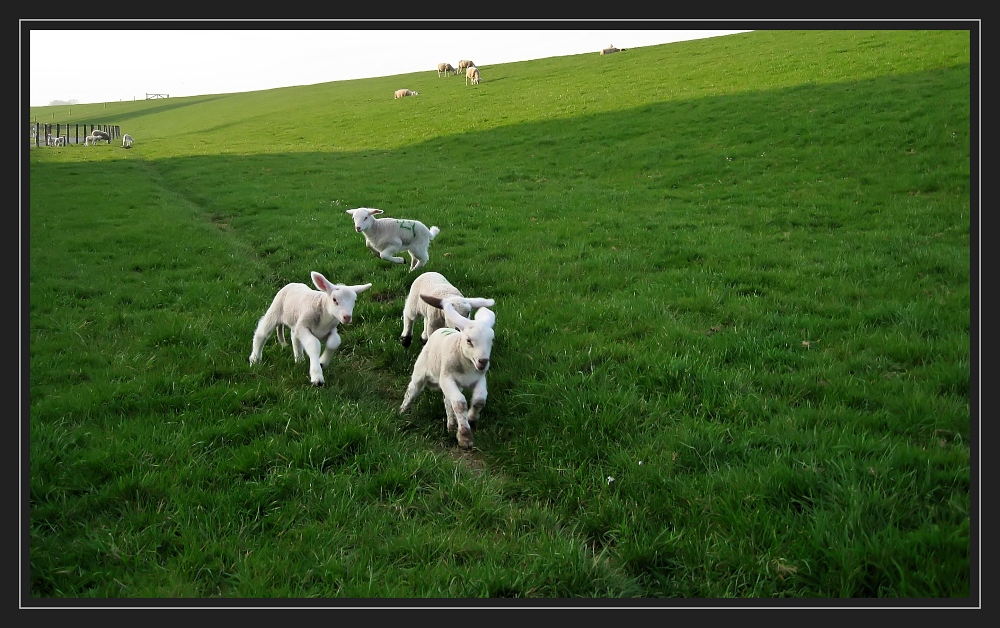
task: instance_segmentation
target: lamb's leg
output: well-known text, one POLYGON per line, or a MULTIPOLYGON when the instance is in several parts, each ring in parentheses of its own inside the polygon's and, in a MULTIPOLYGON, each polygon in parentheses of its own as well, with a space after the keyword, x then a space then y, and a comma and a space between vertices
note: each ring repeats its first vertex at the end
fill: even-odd
POLYGON ((337 328, 333 328, 326 341, 325 348, 319 359, 321 367, 325 368, 328 364, 332 355, 341 344, 341 339, 337 331, 337 328))
POLYGON ((429 256, 427 252, 413 249, 409 250, 411 259, 410 270, 411 272, 423 266, 427 263, 429 256))
POLYGON ((475 426, 481 412, 485 405, 487 397, 487 387, 486 378, 482 377, 476 384, 473 389, 472 396, 472 404, 467 413, 467 419, 470 426, 475 426))
POLYGON ((271 321, 271 317, 266 314, 259 321, 253 338, 252 351, 249 357, 249 363, 254 364, 260 362, 262 349, 267 340, 274 329, 274 326, 271 321))
POLYGON ((414 322, 416 317, 408 315, 407 308, 404 307, 404 312, 402 317, 403 327, 400 338, 400 342, 404 348, 408 348, 410 346, 412 339, 412 331, 414 322))
POLYGON ((418 397, 425 387, 426 383, 425 379, 416 374, 413 375, 405 393, 404 398, 399 409, 399 413, 402 414, 408 411, 417 397, 418 397))
POLYGON ((471 429, 467 417, 468 405, 465 398, 456 382, 446 377, 441 380, 440 385, 446 407, 446 411, 451 410, 452 414, 448 414, 449 432, 453 421, 457 428, 456 436, 460 447, 470 449, 473 443, 471 429))
POLYGON ((292 330, 293 341, 293 347, 298 342, 305 353, 309 358, 309 370, 311 383, 315 386, 324 386, 324 381, 322 368, 320 361, 321 342, 309 330, 304 327, 298 327, 292 330))
POLYGON ((405 259, 401 257, 395 256, 395 254, 398 250, 398 247, 391 246, 381 251, 379 256, 383 259, 397 264, 401 264, 405 263, 405 259))

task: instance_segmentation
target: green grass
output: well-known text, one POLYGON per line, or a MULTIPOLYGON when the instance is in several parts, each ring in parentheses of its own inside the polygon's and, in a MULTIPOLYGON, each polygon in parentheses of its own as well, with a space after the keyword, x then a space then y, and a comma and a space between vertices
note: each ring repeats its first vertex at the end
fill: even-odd
POLYGON ((39 122, 118 124, 136 145, 29 149, 30 598, 969 598, 971 589, 970 236, 970 32, 940 31, 761 31, 699 41, 483 67, 480 86, 428 72, 249 93, 32 109, 39 122), (401 307, 414 274, 371 256, 344 210, 362 205, 441 227, 426 270, 440 271, 467 295, 496 298, 497 327, 487 403, 470 453, 446 432, 440 393, 427 390, 406 417, 396 413, 419 347, 400 347, 401 307), (254 326, 282 284, 307 281, 311 269, 344 284, 368 283, 320 389, 309 386, 307 367, 271 341, 253 369, 247 363, 254 326), (416 98, 392 99, 401 86, 421 92, 416 98))

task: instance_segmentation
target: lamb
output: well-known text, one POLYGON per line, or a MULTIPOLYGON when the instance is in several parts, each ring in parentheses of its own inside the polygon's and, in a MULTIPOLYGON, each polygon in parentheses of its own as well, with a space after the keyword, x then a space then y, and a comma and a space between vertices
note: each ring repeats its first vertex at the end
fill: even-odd
POLYGON ((290 328, 290 335, 295 363, 301 361, 303 352, 309 357, 310 382, 315 386, 324 386, 323 368, 328 365, 331 355, 342 343, 336 327, 342 323, 346 325, 351 323, 357 295, 371 288, 371 283, 350 286, 332 283, 319 272, 311 271, 311 279, 318 290, 314 290, 304 283, 289 283, 278 291, 266 313, 259 319, 253 338, 253 347, 249 359, 250 364, 260 363, 262 348, 273 330, 277 329, 277 340, 285 347, 284 326, 290 328), (325 349, 319 353, 325 341, 325 349))
POLYGON ((94 135, 87 135, 85 138, 84 145, 87 146, 95 145, 99 141, 104 139, 94 135))
POLYGON ((398 264, 406 263, 403 257, 394 256, 397 251, 404 250, 408 251, 411 257, 410 272, 426 264, 429 259, 428 246, 441 230, 436 226, 428 227, 419 221, 388 218, 375 218, 384 211, 379 209, 361 207, 345 211, 352 215, 357 233, 363 233, 369 250, 382 259, 398 264))
POLYGON ((456 69, 449 63, 439 63, 437 67, 438 77, 441 77, 443 73, 446 77, 450 74, 457 74, 456 69))
MULTIPOLYGON (((409 347, 411 343, 413 326, 417 318, 423 318, 423 330, 420 336, 421 342, 425 345, 430 335, 439 329, 448 326, 442 309, 432 306, 421 299, 421 294, 441 299, 450 298, 464 299, 463 294, 442 275, 436 272, 425 272, 416 278, 411 285, 404 307, 403 316, 403 328, 400 340, 403 347, 409 347)), ((470 312, 465 301, 457 301, 453 304, 455 309, 461 316, 468 317, 470 312)))
POLYGON ((52 136, 51 139, 52 146, 66 146, 67 138, 62 136, 52 136))
POLYGON ((128 134, 124 134, 122 138, 123 142, 122 144, 124 148, 128 149, 132 146, 134 139, 128 134))
POLYGON ((475 65, 473 61, 469 60, 461 60, 458 65, 457 70, 460 71, 465 71, 469 67, 474 67, 475 65))
POLYGON ((470 80, 473 85, 480 83, 480 74, 478 68, 475 66, 469 66, 466 71, 466 85, 470 84, 470 80))
POLYGON ((460 447, 469 449, 473 446, 472 428, 476 423, 487 399, 486 374, 489 368, 494 335, 495 313, 487 308, 493 306, 494 300, 480 298, 462 299, 451 297, 444 299, 421 294, 422 299, 430 305, 442 308, 448 322, 456 328, 446 327, 439 329, 432 334, 416 360, 411 379, 399 410, 400 415, 405 413, 426 386, 443 392, 448 432, 455 432, 460 447), (473 320, 457 313, 455 304, 460 302, 470 309, 479 308, 473 320), (471 407, 463 393, 463 389, 472 389, 471 407))
POLYGON ((394 97, 396 99, 405 97, 418 95, 418 92, 407 89, 400 89, 395 91, 394 97))

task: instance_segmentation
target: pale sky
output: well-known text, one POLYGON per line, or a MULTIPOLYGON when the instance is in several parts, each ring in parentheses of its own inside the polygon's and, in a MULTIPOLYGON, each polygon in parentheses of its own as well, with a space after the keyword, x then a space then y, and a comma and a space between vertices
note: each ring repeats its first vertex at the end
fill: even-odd
POLYGON ((75 30, 32 29, 29 34, 29 106, 46 106, 57 100, 91 103, 143 100, 147 93, 167 94, 172 97, 241 92, 434 70, 439 62, 457 63, 468 58, 480 66, 594 52, 611 45, 624 49, 747 32, 716 30, 681 30, 673 28, 684 23, 662 22, 671 28, 656 30, 657 22, 648 22, 649 28, 626 30, 508 30, 504 29, 404 30, 283 30, 271 28, 259 30, 102 30, 94 27, 75 30))

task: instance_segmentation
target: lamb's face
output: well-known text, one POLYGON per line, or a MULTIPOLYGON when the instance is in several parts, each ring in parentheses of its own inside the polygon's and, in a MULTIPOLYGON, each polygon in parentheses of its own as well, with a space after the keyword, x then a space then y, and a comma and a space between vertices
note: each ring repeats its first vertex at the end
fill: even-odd
POLYGON ((365 208, 359 208, 346 211, 352 215, 355 227, 357 232, 360 233, 371 227, 375 220, 375 211, 365 208))
POLYGON ((484 372, 488 371, 494 336, 494 330, 490 326, 474 323, 465 327, 461 334, 461 348, 463 356, 471 362, 477 371, 484 372))
POLYGON ((323 301, 323 306, 328 315, 343 324, 350 324, 353 317, 353 311, 356 300, 358 294, 367 290, 371 287, 372 283, 349 286, 337 284, 333 284, 320 273, 313 271, 311 277, 317 289, 325 293, 323 301))
POLYGON ((346 325, 351 323, 353 318, 353 311, 357 297, 357 293, 350 289, 345 287, 339 287, 328 292, 329 298, 326 304, 327 314, 335 318, 341 323, 346 325))

